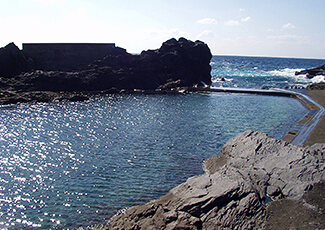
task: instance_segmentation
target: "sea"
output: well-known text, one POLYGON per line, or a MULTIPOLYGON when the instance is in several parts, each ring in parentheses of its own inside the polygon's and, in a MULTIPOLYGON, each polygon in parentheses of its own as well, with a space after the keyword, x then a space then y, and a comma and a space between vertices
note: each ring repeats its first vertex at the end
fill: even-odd
MULTIPOLYGON (((8 105, 0 107, 0 229, 71 229, 104 223, 119 210, 148 202, 165 194, 172 188, 185 181, 189 177, 203 173, 202 164, 204 160, 220 152, 223 145, 232 138, 249 129, 262 132, 279 139, 283 138, 289 130, 294 125, 309 112, 298 100, 286 97, 223 93, 195 93, 183 95, 109 95, 94 96, 87 102, 60 102, 8 105)), ((221 56, 213 56, 211 61, 213 82, 213 87, 252 88, 287 88, 302 91, 305 86, 311 83, 324 81, 324 77, 307 78, 303 75, 295 76, 296 71, 325 64, 325 60, 282 58, 221 56)))

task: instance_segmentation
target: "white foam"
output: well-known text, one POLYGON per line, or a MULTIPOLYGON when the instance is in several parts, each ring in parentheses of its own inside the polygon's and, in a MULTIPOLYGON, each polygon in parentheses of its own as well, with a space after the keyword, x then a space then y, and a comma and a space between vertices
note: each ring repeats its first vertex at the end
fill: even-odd
POLYGON ((316 83, 325 82, 324 77, 324 76, 319 75, 312 78, 311 79, 306 77, 306 75, 296 75, 292 77, 295 79, 296 83, 297 82, 309 84, 312 83, 316 83))
POLYGON ((275 76, 279 76, 290 77, 295 76, 295 72, 304 70, 302 69, 294 69, 287 68, 283 69, 270 71, 268 73, 275 76))
POLYGON ((321 75, 317 75, 319 76, 316 76, 311 79, 310 80, 314 83, 316 83, 325 82, 325 76, 321 75))
POLYGON ((230 82, 234 80, 231 78, 212 78, 211 82, 212 81, 214 83, 215 83, 230 82))
POLYGON ((295 82, 305 84, 307 85, 312 83, 316 83, 325 82, 324 78, 325 76, 319 75, 320 76, 316 76, 311 79, 309 79, 306 75, 306 74, 295 75, 295 72, 303 70, 304 69, 293 69, 285 68, 285 69, 269 71, 268 73, 274 76, 279 76, 286 77, 294 79, 295 82))

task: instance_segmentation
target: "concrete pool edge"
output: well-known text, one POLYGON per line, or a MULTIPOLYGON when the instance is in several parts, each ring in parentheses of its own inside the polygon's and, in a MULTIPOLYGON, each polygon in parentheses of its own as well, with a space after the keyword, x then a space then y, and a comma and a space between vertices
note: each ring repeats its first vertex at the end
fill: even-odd
POLYGON ((310 111, 295 125, 289 130, 287 134, 283 139, 283 140, 295 145, 303 145, 324 114, 325 110, 323 106, 318 103, 313 99, 305 94, 293 91, 281 89, 257 89, 237 88, 215 87, 208 88, 202 88, 192 91, 201 92, 215 92, 234 93, 253 94, 273 96, 279 96, 290 97, 298 100, 303 106, 310 111))

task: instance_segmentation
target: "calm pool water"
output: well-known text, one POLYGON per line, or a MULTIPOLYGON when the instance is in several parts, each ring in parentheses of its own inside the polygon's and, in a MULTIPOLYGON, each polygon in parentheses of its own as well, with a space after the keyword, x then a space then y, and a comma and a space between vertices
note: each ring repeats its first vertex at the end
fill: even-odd
POLYGON ((189 177, 202 173, 202 160, 219 153, 222 146, 231 138, 248 129, 264 132, 277 138, 282 138, 290 128, 306 114, 307 110, 296 100, 282 97, 213 93, 212 94, 170 95, 110 95, 92 98, 89 102, 66 102, 43 104, 25 104, 0 107, 0 228, 23 229, 44 228, 74 228, 103 222, 121 208, 144 203, 151 199, 157 198, 189 177))

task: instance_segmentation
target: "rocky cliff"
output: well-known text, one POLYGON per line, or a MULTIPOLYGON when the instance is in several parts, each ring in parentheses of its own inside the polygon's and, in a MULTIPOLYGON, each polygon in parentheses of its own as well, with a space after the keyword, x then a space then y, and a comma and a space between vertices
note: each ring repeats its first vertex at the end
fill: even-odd
POLYGON ((291 145, 284 141, 277 140, 262 133, 247 131, 228 142, 222 149, 222 154, 214 156, 205 162, 206 174, 190 178, 184 183, 169 191, 165 196, 141 206, 138 206, 122 211, 111 219, 107 226, 100 229, 266 229, 289 229, 294 228, 313 229, 325 227, 324 214, 324 192, 319 188, 324 188, 323 180, 325 179, 325 144, 314 145, 310 147, 303 147, 291 145), (280 209, 279 204, 275 210, 270 207, 280 201, 286 201, 285 205, 288 210, 306 210, 298 216, 290 216, 287 211, 284 218, 287 222, 285 226, 276 222, 275 213, 280 209), (321 193, 316 193, 321 202, 315 202, 315 199, 308 199, 307 194, 318 189, 321 193), (304 213, 310 213, 311 218, 304 213), (269 218, 273 218, 271 224, 269 218), (292 202, 296 205, 292 207, 292 202))
MULTIPOLYGON (((172 88, 181 87, 190 87, 197 85, 211 84, 211 70, 210 61, 212 57, 211 53, 207 45, 200 41, 193 42, 181 37, 179 40, 171 39, 163 43, 160 49, 144 51, 139 55, 132 55, 121 49, 121 52, 112 52, 102 59, 89 64, 85 69, 74 71, 46 71, 41 69, 29 72, 25 72, 34 65, 29 65, 33 60, 28 61, 19 49, 13 43, 0 50, 0 87, 3 92, 11 92, 2 94, 0 100, 3 104, 7 102, 5 96, 17 92, 29 92, 33 91, 42 92, 46 91, 57 92, 63 91, 68 92, 80 92, 101 91, 118 92, 121 90, 131 90, 135 89, 160 91, 172 88)), ((16 99, 13 99, 8 101, 13 102, 16 99)), ((28 101, 29 97, 24 97, 28 101)))
POLYGON ((28 60, 14 43, 11 43, 6 46, 2 48, 0 48, 0 77, 7 77, 16 75, 26 71, 30 70, 31 62, 31 60, 28 60))

